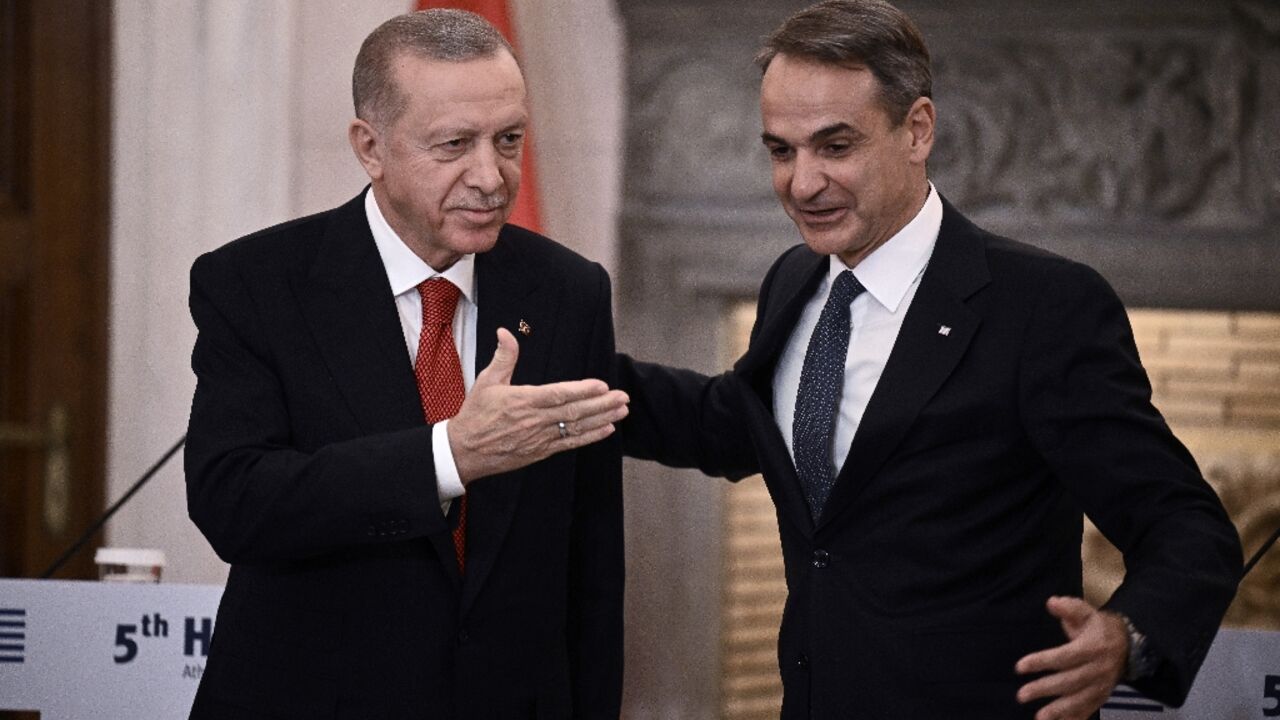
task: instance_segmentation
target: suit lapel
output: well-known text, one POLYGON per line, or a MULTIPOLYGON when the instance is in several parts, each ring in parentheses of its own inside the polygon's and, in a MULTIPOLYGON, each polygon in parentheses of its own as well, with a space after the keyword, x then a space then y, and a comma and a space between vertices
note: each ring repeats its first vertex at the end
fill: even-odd
MULTIPOLYGON (((332 377, 364 433, 373 434, 411 428, 425 423, 422 406, 390 285, 367 222, 362 195, 334 211, 309 274, 298 286, 297 292, 303 312, 332 377)), ((456 585, 461 585, 452 540, 447 532, 427 536, 438 557, 456 585)))
POLYGON ((765 298, 765 314, 758 322, 758 328, 747 352, 735 366, 735 373, 746 381, 753 392, 746 393, 746 409, 757 444, 762 448, 761 456, 768 467, 762 468, 766 478, 778 478, 772 485, 773 498, 780 517, 788 517, 805 536, 812 533, 814 526, 791 455, 787 449, 773 412, 772 383, 778 360, 794 330, 800 314, 820 283, 829 266, 828 256, 817 255, 802 246, 791 252, 779 268, 765 298))
MULTIPOLYGON (((546 369, 556 332, 560 294, 560 287, 546 287, 510 229, 504 228, 494 249, 477 256, 476 264, 478 313, 475 366, 477 375, 489 364, 496 349, 496 329, 502 326, 512 332, 519 344, 519 356, 512 384, 540 384, 546 382, 546 369), (520 332, 522 322, 530 329, 527 335, 520 332)), ((464 612, 475 599, 493 567, 508 530, 529 468, 478 481, 468 487, 467 567, 463 586, 462 607, 464 612)))
POLYGON ((989 281, 984 251, 976 229, 943 199, 944 213, 937 244, 899 333, 884 370, 868 404, 844 464, 818 523, 818 530, 832 520, 871 482, 893 450, 898 446, 920 412, 954 370, 967 349, 982 320, 963 302, 989 281))
POLYGON ((409 428, 425 421, 391 290, 363 211, 363 195, 334 211, 309 274, 295 287, 302 310, 330 373, 362 430, 369 434, 409 428))
POLYGON ((828 257, 814 254, 803 246, 798 246, 789 253, 778 270, 768 292, 764 317, 757 319, 758 327, 746 353, 735 365, 735 372, 746 379, 768 405, 772 406, 772 389, 773 371, 805 305, 820 283, 829 265, 828 257))

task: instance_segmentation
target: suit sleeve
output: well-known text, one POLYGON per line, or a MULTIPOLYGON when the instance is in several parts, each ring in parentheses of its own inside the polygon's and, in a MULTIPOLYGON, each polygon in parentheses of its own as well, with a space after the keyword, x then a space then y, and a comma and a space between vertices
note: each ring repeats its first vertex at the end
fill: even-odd
MULTIPOLYGON (((618 354, 615 363, 618 386, 631 397, 630 414, 621 425, 625 455, 640 459, 653 460, 670 467, 695 468, 710 476, 737 480, 760 472, 759 461, 745 421, 745 415, 738 398, 753 391, 736 370, 711 377, 689 370, 636 360, 625 354, 618 354)), ((750 340, 754 345, 768 309, 768 304, 778 271, 794 254, 794 248, 780 257, 766 274, 758 295, 756 317, 750 340)))
POLYGON ((224 561, 235 563, 266 563, 314 557, 347 547, 395 541, 447 530, 436 495, 430 426, 336 442, 305 453, 291 442, 291 419, 283 387, 267 347, 269 331, 256 311, 252 296, 235 267, 223 257, 213 253, 198 260, 191 270, 190 309, 199 334, 191 358, 197 381, 190 418, 185 458, 189 515, 224 561))
POLYGON ((1048 277, 1031 322, 1021 370, 1022 415, 1032 441, 1078 504, 1125 557, 1126 578, 1105 606, 1128 616, 1147 639, 1159 662, 1155 675, 1135 684, 1138 690, 1166 704, 1181 705, 1235 591, 1240 576, 1242 551, 1237 534, 1213 490, 1206 484, 1189 452, 1174 436, 1150 400, 1151 388, 1139 360, 1126 313, 1119 299, 1097 272, 1073 263, 1048 277))
POLYGON ((737 380, 729 373, 711 378, 692 371, 636 360, 624 354, 616 356, 617 386, 627 392, 631 398, 629 415, 620 426, 626 455, 640 459, 653 460, 670 467, 695 468, 710 476, 737 480, 758 472, 758 461, 740 413, 734 411, 733 386, 737 380))
MULTIPOLYGON (((575 718, 617 718, 620 714, 623 670, 623 596, 625 569, 623 538, 622 470, 620 442, 616 433, 605 440, 579 450, 574 483, 574 501, 569 564, 569 622, 568 631, 575 718)), ((610 365, 614 351, 610 282, 603 268, 598 267, 598 290, 590 345, 590 373, 614 386, 610 365)))

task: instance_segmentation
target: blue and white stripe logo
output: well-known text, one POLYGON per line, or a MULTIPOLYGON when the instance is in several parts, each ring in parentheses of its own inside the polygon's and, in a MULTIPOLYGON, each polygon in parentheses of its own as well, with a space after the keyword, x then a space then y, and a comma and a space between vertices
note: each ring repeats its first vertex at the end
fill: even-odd
POLYGON ((26 610, 15 608, 0 608, 0 663, 23 663, 25 659, 26 617, 26 610))
POLYGON ((1118 711, 1137 711, 1147 713, 1163 713, 1164 706, 1149 699, 1141 693, 1122 686, 1116 688, 1109 698, 1108 702, 1103 705, 1103 710, 1118 711))

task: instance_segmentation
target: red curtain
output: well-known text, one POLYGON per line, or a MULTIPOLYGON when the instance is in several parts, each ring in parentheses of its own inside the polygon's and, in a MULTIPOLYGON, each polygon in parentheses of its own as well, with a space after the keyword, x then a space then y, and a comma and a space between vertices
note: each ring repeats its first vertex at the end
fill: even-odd
MULTIPOLYGON (((515 206, 509 222, 536 231, 541 231, 532 132, 527 132, 522 159, 522 182, 515 206)), ((517 40, 511 20, 507 0, 418 0, 418 9, 441 8, 452 8, 468 10, 484 17, 496 27, 518 51, 517 40)))

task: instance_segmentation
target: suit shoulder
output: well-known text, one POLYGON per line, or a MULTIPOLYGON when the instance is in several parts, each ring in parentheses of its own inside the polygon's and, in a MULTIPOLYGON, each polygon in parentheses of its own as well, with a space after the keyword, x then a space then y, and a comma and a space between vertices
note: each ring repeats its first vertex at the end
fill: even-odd
POLYGON ((988 264, 993 281, 1022 289, 1027 296, 1052 297, 1064 300, 1069 296, 1081 297, 1086 296, 1102 297, 1119 302, 1117 295, 1108 281, 1091 266, 1034 245, 983 231, 983 240, 988 264))
POLYGON ((197 272, 202 266, 217 265, 228 265, 243 268, 271 268, 282 262, 296 264, 312 253, 323 235, 334 210, 329 210, 280 223, 254 232, 231 241, 200 256, 193 267, 193 272, 197 272))

